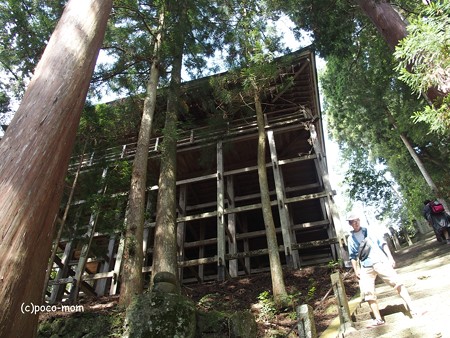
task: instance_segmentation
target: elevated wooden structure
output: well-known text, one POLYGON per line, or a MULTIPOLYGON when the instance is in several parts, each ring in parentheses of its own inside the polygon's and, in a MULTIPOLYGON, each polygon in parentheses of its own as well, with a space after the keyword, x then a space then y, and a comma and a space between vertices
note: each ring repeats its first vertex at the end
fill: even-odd
MULTIPOLYGON (((204 126, 184 131, 178 141, 177 155, 178 171, 177 175, 179 271, 182 283, 188 283, 241 276, 269 270, 269 264, 265 228, 262 215, 257 169, 257 136, 256 117, 246 117, 230 120, 220 128, 214 130, 204 126)), ((290 56, 288 65, 283 65, 277 77, 267 89, 263 104, 268 144, 266 158, 273 211, 282 263, 292 268, 321 264, 340 258, 340 241, 336 233, 336 226, 339 222, 328 177, 314 55, 310 50, 303 50, 290 56)), ((94 295, 116 294, 119 289, 123 241, 120 231, 107 234, 98 231, 97 225, 102 219, 105 209, 95 210, 82 208, 88 198, 86 191, 74 193, 74 198, 68 200, 69 210, 60 222, 82 231, 79 238, 58 239, 46 296, 47 302, 54 303, 70 297, 75 300, 79 294, 94 295)), ((136 144, 132 142, 76 158, 69 170, 71 174, 79 171, 79 181, 97 171, 97 186, 91 190, 97 194, 123 196, 117 200, 115 221, 120 224, 123 220, 126 203, 126 191, 115 191, 107 182, 107 175, 118 161, 133 161, 136 144)), ((156 184, 159 171, 159 137, 154 137, 150 147, 147 219, 144 237, 144 275, 151 272, 156 184)), ((190 114, 205 115, 196 111, 202 104, 187 102, 190 114)), ((185 85, 187 96, 190 90, 195 90, 197 81, 185 85)))

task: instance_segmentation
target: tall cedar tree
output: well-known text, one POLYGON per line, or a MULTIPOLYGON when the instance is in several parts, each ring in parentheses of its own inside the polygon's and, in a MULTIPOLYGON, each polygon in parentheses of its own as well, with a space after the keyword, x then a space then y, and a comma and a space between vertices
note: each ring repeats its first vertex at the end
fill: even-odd
POLYGON ((251 97, 256 112, 258 131, 257 164, 263 216, 267 239, 272 283, 273 296, 277 304, 282 304, 287 295, 284 280, 278 249, 278 245, 273 217, 267 176, 266 161, 266 136, 263 112, 260 98, 262 91, 261 79, 270 78, 274 75, 273 69, 265 66, 273 53, 279 50, 279 37, 267 32, 267 18, 264 3, 249 0, 245 5, 238 3, 234 12, 236 16, 233 35, 229 35, 229 43, 230 55, 233 55, 232 66, 243 67, 240 72, 243 77, 239 80, 244 82, 244 89, 247 93, 242 97, 251 97))
POLYGON ((143 259, 143 241, 144 223, 145 199, 147 180, 147 169, 149 146, 154 114, 156 106, 157 89, 160 75, 160 60, 159 56, 163 37, 165 17, 165 8, 161 6, 159 17, 159 26, 155 37, 153 59, 145 99, 135 158, 133 164, 131 183, 125 221, 126 228, 124 249, 123 264, 121 274, 120 304, 125 306, 129 305, 134 295, 143 293, 143 277, 142 273, 143 259))
POLYGON ((167 34, 167 38, 170 42, 169 50, 171 51, 172 59, 171 79, 168 90, 167 107, 161 155, 161 162, 157 206, 153 257, 152 272, 152 279, 159 272, 169 272, 178 277, 177 254, 176 192, 177 152, 177 128, 178 114, 180 107, 180 99, 181 73, 183 61, 183 54, 187 31, 187 10, 190 2, 186 1, 181 4, 170 0, 168 9, 171 14, 172 29, 167 34))
POLYGON ((0 164, 0 230, 1 234, 0 251, 0 297, 1 301, 0 316, 0 337, 32 337, 36 335, 38 315, 31 312, 31 305, 40 305, 46 267, 54 232, 53 226, 63 189, 64 179, 73 146, 80 117, 99 50, 103 40, 107 22, 112 6, 112 0, 73 0, 69 1, 36 69, 18 110, 0 145, 2 160, 0 164))

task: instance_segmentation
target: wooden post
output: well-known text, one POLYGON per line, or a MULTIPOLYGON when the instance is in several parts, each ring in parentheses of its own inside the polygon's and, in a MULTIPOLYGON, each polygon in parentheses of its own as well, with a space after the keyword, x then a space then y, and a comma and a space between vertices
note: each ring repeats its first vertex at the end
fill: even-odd
POLYGON ((218 280, 222 282, 225 278, 225 271, 226 267, 225 256, 225 240, 226 242, 225 233, 224 208, 224 194, 225 190, 224 183, 224 175, 223 152, 223 145, 220 140, 217 144, 217 256, 218 280))
MULTIPOLYGON (((204 280, 204 266, 203 264, 199 264, 198 267, 198 279, 199 277, 202 283, 204 280)), ((200 244, 202 245, 199 248, 199 259, 200 259, 204 258, 205 250, 204 244, 200 244)), ((200 227, 199 232, 200 230, 200 241, 204 240, 205 235, 205 231, 203 223, 200 227)))
MULTIPOLYGON (((81 285, 82 281, 82 277, 84 272, 86 263, 88 259, 90 248, 94 235, 99 213, 97 210, 96 212, 91 214, 87 232, 85 237, 88 238, 87 242, 82 247, 75 274, 71 292, 70 297, 70 301, 73 305, 77 301, 79 289, 81 285)), ((108 170, 106 167, 103 171, 101 180, 102 184, 104 184, 108 170)), ((105 194, 106 190, 106 184, 99 192, 105 194)))
MULTIPOLYGON (((60 267, 54 280, 59 280, 68 277, 68 272, 70 268, 69 264, 70 260, 73 250, 73 240, 66 243, 63 255, 61 259, 62 268, 60 267)), ((53 284, 52 290, 49 302, 50 304, 54 304, 61 300, 63 295, 66 284, 60 285, 62 284, 53 284)))
MULTIPOLYGON (((329 212, 331 217, 329 217, 330 221, 330 225, 332 220, 334 225, 335 226, 330 226, 329 232, 329 237, 335 237, 336 233, 335 228, 337 224, 342 232, 343 228, 341 224, 338 210, 333 198, 330 180, 326 164, 324 160, 319 142, 317 138, 317 133, 314 124, 310 123, 308 126, 310 130, 310 137, 315 153, 317 157, 316 163, 318 170, 319 175, 322 179, 324 188, 327 193, 327 200, 330 208, 329 212)), ((338 249, 334 246, 331 246, 335 259, 341 258, 340 256, 341 250, 336 250, 338 249)))
MULTIPOLYGON (((82 154, 80 157, 79 163, 77 169, 70 191, 69 196, 67 201, 62 219, 60 221, 60 226, 56 236, 54 240, 53 246, 49 261, 46 272, 45 281, 45 286, 43 291, 42 302, 45 303, 45 297, 48 286, 47 287, 48 283, 54 262, 54 261, 61 237, 68 215, 69 211, 72 201, 75 189, 81 169, 85 152, 84 148, 82 154)), ((59 218, 60 217, 56 217, 55 222, 58 222, 59 218)))
POLYGON ((334 293, 337 300, 338 310, 341 327, 341 332, 346 332, 349 328, 353 327, 353 323, 351 319, 350 311, 348 302, 341 274, 338 272, 331 274, 331 281, 334 293))
MULTIPOLYGON (((251 275, 251 261, 249 256, 245 254, 244 263, 244 269, 247 275, 251 275)), ((241 215, 240 219, 242 223, 242 228, 244 233, 248 233, 248 227, 247 218, 246 216, 242 217, 241 215)), ((247 238, 244 238, 244 253, 248 253, 250 251, 249 238, 245 237, 247 238)))
POLYGON ((121 264, 123 256, 124 246, 125 241, 125 237, 122 233, 120 240, 118 248, 116 255, 114 267, 114 272, 110 288, 110 295, 114 295, 117 293, 117 289, 120 272, 121 268, 121 264))
MULTIPOLYGON (((116 238, 116 236, 112 235, 109 240, 107 257, 101 267, 100 272, 105 273, 109 272, 111 263, 112 263, 116 238)), ((99 280, 97 280, 96 285, 95 291, 98 296, 104 296, 106 292, 107 278, 103 278, 99 280)))
MULTIPOLYGON (((236 227, 236 213, 231 213, 227 215, 228 219, 228 230, 230 237, 228 243, 228 250, 230 254, 237 254, 236 227)), ((229 208, 235 208, 234 195, 233 176, 227 176, 227 182, 226 187, 228 203, 229 208)), ((231 277, 238 277, 238 260, 234 259, 229 261, 229 268, 231 277)))
POLYGON ((298 330, 300 338, 316 338, 317 336, 313 313, 313 308, 309 305, 303 304, 297 307, 297 314, 299 319, 298 322, 298 330))
MULTIPOLYGON (((178 261, 184 261, 185 258, 184 245, 186 229, 186 222, 177 222, 177 237, 178 257, 178 261)), ((187 186, 188 185, 184 184, 180 186, 179 194, 178 209, 178 217, 182 217, 186 216, 187 191, 187 186)), ((183 279, 183 269, 181 266, 178 271, 180 280, 181 282, 183 279)))
POLYGON ((279 165, 274 135, 272 130, 268 130, 267 133, 271 157, 272 166, 275 182, 275 187, 277 198, 277 202, 281 226, 284 247, 287 264, 290 268, 300 268, 300 264, 298 251, 292 252, 292 242, 290 220, 286 203, 285 202, 285 193, 282 173, 279 165))

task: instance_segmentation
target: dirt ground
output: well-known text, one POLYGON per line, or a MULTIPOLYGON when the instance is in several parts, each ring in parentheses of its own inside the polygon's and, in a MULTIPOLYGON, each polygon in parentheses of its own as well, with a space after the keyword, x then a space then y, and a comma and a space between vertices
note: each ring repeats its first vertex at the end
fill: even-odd
MULTIPOLYGON (((215 282, 196 285, 189 285, 184 287, 184 292, 205 310, 250 310, 258 322, 258 337, 273 337, 285 335, 291 331, 290 337, 297 337, 296 328, 295 305, 307 304, 313 307, 317 331, 318 335, 326 329, 331 321, 338 315, 333 292, 331 288, 330 274, 336 271, 326 267, 308 267, 300 270, 290 271, 284 270, 285 285, 288 293, 292 298, 292 307, 271 311, 270 304, 266 305, 264 294, 266 290, 271 294, 272 288, 270 274, 264 273, 228 280, 222 283, 215 282)), ((345 270, 340 272, 345 276, 344 282, 348 298, 354 297, 358 289, 358 282, 353 274, 345 274, 345 270)))
MULTIPOLYGON (((186 285, 182 286, 182 293, 190 298, 204 311, 251 311, 258 323, 258 337, 279 337, 286 336, 290 332, 289 337, 297 337, 296 328, 296 318, 295 309, 297 305, 308 304, 314 308, 314 317, 318 334, 324 331, 337 314, 330 276, 335 270, 325 266, 318 267, 307 267, 300 270, 291 271, 285 270, 284 275, 286 289, 291 299, 291 306, 281 309, 276 309, 271 301, 272 289, 270 273, 263 273, 237 278, 230 279, 223 282, 214 282, 186 285)), ((83 305, 86 312, 107 313, 117 308, 118 296, 95 299, 80 299, 79 304, 83 305)), ((347 294, 350 299, 358 290, 357 281, 353 274, 346 274, 342 271, 347 294)), ((67 317, 68 313, 40 314, 40 321, 54 317, 67 317)))

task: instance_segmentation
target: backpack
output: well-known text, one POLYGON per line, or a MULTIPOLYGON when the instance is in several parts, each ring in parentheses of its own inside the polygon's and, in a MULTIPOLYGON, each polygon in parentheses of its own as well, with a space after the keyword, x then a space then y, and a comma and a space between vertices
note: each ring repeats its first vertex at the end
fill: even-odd
POLYGON ((442 204, 436 201, 432 202, 429 203, 429 204, 431 211, 432 214, 440 214, 444 212, 445 210, 442 204))
POLYGON ((369 239, 367 237, 362 241, 361 241, 358 252, 358 257, 360 261, 364 261, 369 255, 371 247, 369 239))

